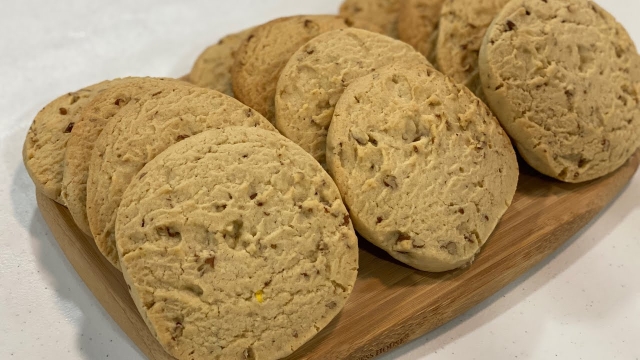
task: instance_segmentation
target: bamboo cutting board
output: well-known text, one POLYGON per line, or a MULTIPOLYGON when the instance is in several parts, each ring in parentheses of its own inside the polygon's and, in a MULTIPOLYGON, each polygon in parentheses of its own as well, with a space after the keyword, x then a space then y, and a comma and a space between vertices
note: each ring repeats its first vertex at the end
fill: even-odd
MULTIPOLYGON (((514 202, 470 268, 441 274, 430 274, 411 269, 397 262, 365 241, 360 241, 360 271, 352 295, 341 313, 320 333, 288 359, 370 359, 422 335, 454 318, 493 294, 528 270, 551 253, 583 227, 623 190, 640 164, 640 150, 618 171, 604 178, 583 184, 565 184, 540 175, 521 162, 520 180, 514 202)), ((171 360, 146 327, 130 297, 122 275, 102 257, 91 239, 82 233, 75 225, 67 210, 44 196, 37 194, 39 208, 67 258, 99 301, 136 345, 152 360, 171 360)))

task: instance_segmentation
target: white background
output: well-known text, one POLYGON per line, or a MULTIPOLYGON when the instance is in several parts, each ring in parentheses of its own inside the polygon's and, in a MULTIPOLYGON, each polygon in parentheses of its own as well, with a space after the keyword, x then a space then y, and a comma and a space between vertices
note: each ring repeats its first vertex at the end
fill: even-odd
MULTIPOLYGON (((106 79, 130 75, 179 76, 187 73, 200 51, 226 34, 284 15, 336 12, 340 0, 264 0, 260 1, 234 0, 181 1, 177 0, 103 1, 75 0, 0 0, 0 359, 144 359, 143 355, 111 319, 88 290, 61 252, 36 207, 34 188, 22 164, 21 148, 28 126, 39 109, 58 95, 106 79)), ((550 258, 509 286, 459 318, 425 336, 382 357, 386 360, 395 359, 640 359, 640 175, 637 175, 619 198, 586 228, 550 258)), ((640 2, 636 0, 602 0, 601 4, 624 24, 636 42, 640 44, 640 2)))

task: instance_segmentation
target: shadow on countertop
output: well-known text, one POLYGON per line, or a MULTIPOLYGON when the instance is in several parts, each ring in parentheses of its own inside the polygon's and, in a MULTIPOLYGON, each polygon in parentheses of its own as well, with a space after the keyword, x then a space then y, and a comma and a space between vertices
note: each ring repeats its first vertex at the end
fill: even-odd
MULTIPOLYGON (((55 291, 54 295, 44 297, 57 299, 55 306, 67 321, 77 325, 77 332, 76 346, 86 359, 144 359, 144 356, 111 318, 89 290, 63 254, 36 205, 34 186, 22 162, 21 152, 23 140, 28 126, 22 126, 14 131, 15 136, 9 136, 2 147, 3 170, 8 179, 12 174, 10 193, 11 204, 9 204, 11 215, 30 234, 27 239, 12 238, 13 241, 28 241, 20 251, 27 253, 11 255, 16 257, 35 256, 23 265, 21 275, 24 279, 25 286, 44 286, 44 289, 30 290, 32 294, 55 291), (34 270, 28 272, 30 262, 34 270)), ((42 318, 42 313, 31 311, 20 317, 21 331, 28 332, 32 329, 40 329, 44 327, 54 333, 57 325, 53 323, 47 323, 48 318, 42 318)), ((21 355, 19 349, 24 347, 49 346, 55 341, 33 336, 33 342, 14 347, 13 354, 16 359, 25 357, 21 355)), ((14 301, 22 301, 19 297, 26 293, 24 289, 14 289, 14 301)), ((51 354, 70 353, 71 349, 52 349, 51 354)), ((35 298, 23 301, 36 305, 43 299, 35 298)), ((30 124, 25 118, 22 124, 30 124)))

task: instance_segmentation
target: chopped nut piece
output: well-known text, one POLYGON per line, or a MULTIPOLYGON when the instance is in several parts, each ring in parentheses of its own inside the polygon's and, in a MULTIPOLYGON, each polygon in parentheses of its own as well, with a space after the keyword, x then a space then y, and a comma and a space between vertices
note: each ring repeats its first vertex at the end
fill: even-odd
POLYGON ((397 189, 398 186, 396 177, 392 175, 387 175, 383 180, 384 185, 392 189, 397 189))
POLYGON ((351 136, 351 137, 357 141, 359 145, 365 145, 369 142, 369 138, 367 134, 361 129, 357 128, 353 128, 350 130, 351 136))
POLYGON ((65 127, 64 133, 70 133, 72 130, 75 124, 74 122, 70 122, 66 128, 65 127))

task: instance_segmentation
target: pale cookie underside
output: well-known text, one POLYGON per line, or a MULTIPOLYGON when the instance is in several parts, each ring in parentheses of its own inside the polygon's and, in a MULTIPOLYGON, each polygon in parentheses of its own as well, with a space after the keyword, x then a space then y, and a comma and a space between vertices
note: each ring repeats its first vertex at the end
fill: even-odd
POLYGON ((444 2, 441 13, 437 43, 436 63, 439 70, 451 77, 457 82, 465 85, 477 95, 482 97, 482 91, 478 71, 478 56, 485 33, 494 18, 509 0, 452 0, 444 2))
POLYGON ((431 61, 435 62, 435 58, 436 44, 438 36, 438 28, 442 5, 446 0, 405 0, 401 2, 398 18, 398 38, 406 42, 411 45, 431 61))
POLYGON ((114 266, 119 267, 114 238, 115 217, 122 195, 132 178, 145 164, 171 145, 205 130, 235 125, 240 126, 260 127, 271 130, 275 130, 269 122, 256 112, 232 98, 213 90, 175 83, 144 94, 124 106, 107 124, 97 140, 91 156, 87 186, 87 214, 91 231, 100 250, 114 266))
POLYGON ((357 240, 336 186, 320 166, 300 148, 277 133, 259 129, 231 127, 227 129, 208 131, 173 146, 146 165, 125 193, 118 215, 117 244, 125 277, 137 306, 151 330, 166 350, 178 359, 215 359, 219 358, 274 359, 286 356, 319 332, 342 308, 354 285, 358 263, 357 240))
POLYGON ((401 63, 406 66, 423 65, 430 65, 424 56, 413 49, 410 45, 383 35, 358 29, 342 29, 324 33, 313 39, 299 49, 291 58, 281 73, 276 92, 276 126, 281 133, 295 142, 322 164, 325 163, 326 136, 333 114, 334 108, 345 88, 354 80, 390 64, 401 63))
POLYGON ((99 90, 109 82, 102 82, 61 96, 44 107, 35 117, 28 131, 23 148, 23 159, 25 166, 37 189, 43 194, 61 204, 65 204, 64 200, 61 195, 61 189, 64 165, 64 156, 68 139, 75 124, 78 113, 82 110, 99 90))
POLYGON ((275 115, 274 100, 277 82, 281 71, 291 56, 305 43, 318 35, 327 31, 351 27, 363 28, 374 31, 375 27, 361 22, 336 16, 324 15, 309 15, 307 16, 296 16, 277 19, 257 27, 238 49, 232 69, 232 81, 234 94, 240 101, 261 113, 270 121, 274 121, 275 115))
POLYGON ((398 38, 398 12, 403 0, 345 0, 341 5, 339 11, 341 16, 374 24, 382 29, 384 34, 394 38, 398 38))
POLYGON ((230 96, 234 96, 233 91, 231 75, 231 70, 234 60, 233 54, 250 34, 253 28, 250 28, 237 33, 226 36, 216 44, 210 46, 203 51, 194 64, 192 69, 188 77, 190 82, 198 86, 205 87, 219 91, 230 96))
POLYGON ((591 1, 573 0, 524 1, 520 0, 509 3, 498 16, 488 32, 481 52, 480 65, 484 91, 493 110, 516 143, 523 158, 538 171, 566 182, 583 182, 608 174, 624 164, 640 145, 640 60, 633 42, 622 26, 608 13, 591 1))
POLYGON ((113 80, 88 103, 82 111, 78 112, 77 120, 69 138, 64 157, 64 168, 62 180, 62 196, 75 222, 82 231, 91 235, 86 208, 86 187, 92 150, 95 142, 107 122, 134 97, 141 95, 154 89, 160 89, 165 87, 167 83, 178 82, 178 80, 161 78, 148 78, 131 77, 113 80))
POLYGON ((337 105, 327 140, 327 165, 340 190, 358 232, 397 259, 419 269, 429 271, 445 271, 467 265, 480 249, 511 202, 517 185, 518 167, 514 151, 507 136, 486 106, 467 89, 432 69, 423 66, 410 69, 393 67, 358 79, 346 90, 337 105))

